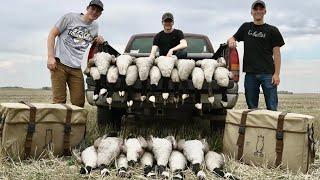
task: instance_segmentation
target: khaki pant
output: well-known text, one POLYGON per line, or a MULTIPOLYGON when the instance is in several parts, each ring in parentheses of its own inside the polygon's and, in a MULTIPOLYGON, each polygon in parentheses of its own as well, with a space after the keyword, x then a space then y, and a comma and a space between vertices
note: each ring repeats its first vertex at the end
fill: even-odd
POLYGON ((70 94, 70 99, 72 104, 80 107, 83 107, 85 102, 84 81, 82 70, 69 67, 57 61, 57 69, 51 72, 52 91, 53 95, 53 103, 66 103, 67 95, 66 88, 68 84, 68 86, 70 94))

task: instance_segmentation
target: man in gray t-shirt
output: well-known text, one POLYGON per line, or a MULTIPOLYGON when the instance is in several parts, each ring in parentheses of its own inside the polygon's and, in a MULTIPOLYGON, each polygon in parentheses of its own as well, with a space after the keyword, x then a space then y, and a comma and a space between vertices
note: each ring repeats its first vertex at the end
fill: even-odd
POLYGON ((92 0, 88 6, 86 14, 74 13, 69 13, 60 18, 59 20, 52 29, 48 37, 48 57, 47 66, 51 73, 51 77, 53 97, 53 103, 66 103, 66 85, 69 87, 71 103, 78 106, 83 107, 85 100, 83 75, 81 69, 81 63, 84 54, 90 45, 94 42, 101 45, 105 40, 100 36, 98 36, 98 24, 94 21, 99 18, 103 10, 103 3, 99 0, 92 0))

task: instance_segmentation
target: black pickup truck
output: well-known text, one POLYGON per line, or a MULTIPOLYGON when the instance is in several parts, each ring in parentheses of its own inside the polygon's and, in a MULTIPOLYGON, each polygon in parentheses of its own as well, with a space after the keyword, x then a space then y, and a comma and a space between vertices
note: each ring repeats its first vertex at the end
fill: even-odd
MULTIPOLYGON (((238 97, 239 65, 239 60, 237 50, 228 48, 226 44, 221 44, 218 50, 215 52, 211 43, 208 37, 204 35, 198 34, 185 33, 185 38, 188 44, 187 53, 188 51, 188 59, 198 60, 215 58, 223 56, 226 60, 227 67, 233 74, 233 78, 229 80, 229 86, 226 88, 219 87, 214 79, 212 83, 213 91, 215 98, 214 104, 210 104, 208 100, 208 85, 205 81, 201 94, 201 100, 203 104, 202 113, 202 118, 204 118, 215 121, 219 121, 224 120, 226 110, 235 107, 238 97), (228 103, 226 108, 223 108, 220 102, 221 100, 223 91, 228 93, 227 94, 228 103)), ((143 87, 139 79, 134 86, 134 103, 130 115, 135 117, 135 119, 154 119, 157 117, 161 117, 161 119, 171 119, 172 122, 176 119, 190 119, 199 116, 195 111, 193 94, 182 104, 176 105, 173 101, 173 97, 170 96, 166 103, 163 103, 161 95, 161 89, 162 81, 159 81, 157 101, 155 108, 148 100, 142 103, 140 101, 141 89, 147 87, 143 87)), ((106 125, 107 123, 111 123, 119 129, 119 123, 127 113, 127 108, 126 101, 118 95, 119 94, 114 92, 112 106, 110 107, 107 105, 105 97, 99 97, 98 101, 93 101, 93 93, 95 86, 95 82, 89 75, 86 79, 87 86, 86 95, 89 104, 97 106, 97 120, 99 125, 106 125)), ((135 57, 145 57, 149 56, 151 50, 154 34, 150 33, 151 34, 137 34, 132 36, 126 46, 124 54, 128 54, 135 57)), ((194 89, 191 79, 188 79, 188 87, 191 92, 195 90, 194 89)), ((93 51, 95 50, 91 49, 91 56, 93 51)), ((171 86, 169 81, 169 88, 171 86)))

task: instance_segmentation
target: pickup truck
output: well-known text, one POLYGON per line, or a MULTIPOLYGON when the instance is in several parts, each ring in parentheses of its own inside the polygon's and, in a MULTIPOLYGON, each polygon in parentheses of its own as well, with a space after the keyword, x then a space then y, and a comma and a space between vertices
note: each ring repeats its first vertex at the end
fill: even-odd
MULTIPOLYGON (((185 38, 188 44, 187 50, 188 54, 188 59, 198 60, 222 57, 226 59, 227 68, 233 73, 233 78, 229 80, 229 84, 227 88, 223 88, 218 86, 214 79, 212 83, 213 91, 215 98, 214 104, 209 103, 208 98, 208 83, 204 83, 201 93, 201 99, 203 104, 202 115, 202 120, 203 118, 219 122, 224 120, 227 109, 233 108, 236 104, 238 97, 239 65, 239 59, 237 51, 235 48, 231 49, 225 44, 221 44, 219 49, 215 52, 211 43, 208 37, 204 35, 198 34, 185 33, 185 38), (225 108, 220 103, 223 91, 227 91, 227 96, 228 102, 225 108)), ((195 111, 193 94, 182 104, 176 105, 173 101, 173 97, 169 97, 167 103, 163 103, 161 95, 161 79, 159 83, 158 90, 157 102, 155 107, 147 100, 141 104, 140 100, 141 90, 143 88, 139 79, 134 86, 134 103, 130 115, 137 119, 154 119, 157 117, 161 117, 161 119, 169 119, 173 121, 180 119, 189 119, 200 116, 195 111)), ((107 105, 105 97, 99 97, 98 101, 93 101, 93 93, 95 86, 94 80, 87 74, 86 83, 87 83, 86 96, 89 104, 97 106, 97 121, 99 126, 104 126, 111 123, 112 127, 119 130, 121 125, 121 120, 128 114, 127 110, 126 101, 116 93, 113 94, 113 100, 111 108, 107 105)), ((149 56, 151 50, 154 34, 153 32, 148 34, 137 34, 132 36, 127 44, 124 53, 136 57, 145 57, 149 56)), ((190 78, 188 81, 188 87, 190 91, 194 91, 194 87, 190 78)), ((98 47, 93 47, 90 51, 92 57, 92 52, 98 51, 93 49, 98 47)))

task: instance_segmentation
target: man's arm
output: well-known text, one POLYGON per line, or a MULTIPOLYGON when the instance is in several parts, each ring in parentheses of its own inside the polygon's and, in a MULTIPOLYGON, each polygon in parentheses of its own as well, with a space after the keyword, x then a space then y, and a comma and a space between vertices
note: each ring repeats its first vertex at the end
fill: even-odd
POLYGON ((247 23, 243 23, 234 35, 227 40, 228 46, 231 48, 235 48, 237 45, 237 40, 238 42, 243 41, 245 29, 246 29, 247 23))
POLYGON ((103 44, 105 41, 103 37, 104 36, 99 35, 94 39, 94 43, 95 42, 98 44, 103 44))
POLYGON ((157 45, 153 45, 151 50, 150 55, 149 57, 153 59, 155 59, 157 50, 158 50, 158 46, 157 45))
POLYGON ((280 47, 277 46, 273 48, 274 65, 275 69, 275 73, 273 75, 272 79, 272 83, 277 86, 280 84, 280 79, 279 75, 280 76, 281 60, 281 56, 280 47))
POLYGON ((172 56, 174 51, 182 50, 183 49, 187 48, 187 41, 185 39, 181 39, 183 40, 180 40, 180 44, 178 44, 178 45, 174 47, 169 50, 167 56, 172 56))
POLYGON ((48 37, 47 44, 48 53, 47 68, 50 70, 55 70, 56 68, 56 63, 54 50, 55 42, 55 38, 59 35, 59 31, 57 27, 53 27, 50 32, 48 37))
POLYGON ((230 48, 234 48, 237 47, 236 39, 232 36, 233 37, 230 37, 227 41, 228 45, 230 48))
POLYGON ((274 66, 275 70, 274 74, 272 78, 272 85, 273 83, 276 87, 277 86, 280 84, 280 80, 279 75, 280 77, 281 61, 281 56, 280 47, 282 47, 285 43, 281 34, 278 29, 279 28, 273 27, 271 33, 272 37, 271 42, 273 49, 274 66))

